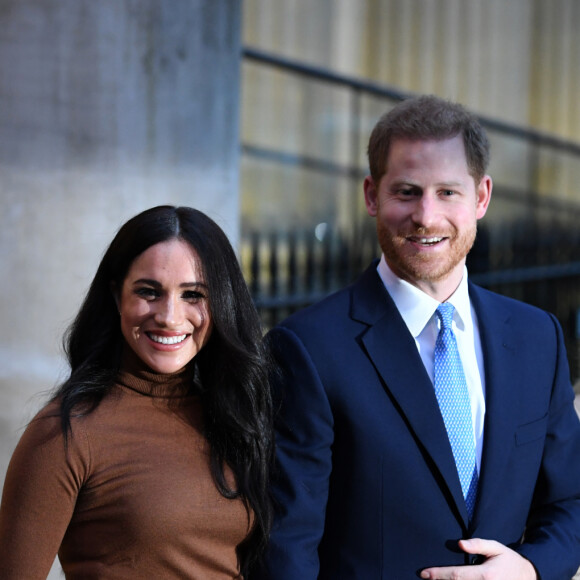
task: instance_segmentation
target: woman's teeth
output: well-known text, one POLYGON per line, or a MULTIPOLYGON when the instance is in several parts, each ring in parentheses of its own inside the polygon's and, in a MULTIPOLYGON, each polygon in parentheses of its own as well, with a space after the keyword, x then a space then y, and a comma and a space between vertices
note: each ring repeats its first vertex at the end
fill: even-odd
POLYGON ((174 336, 168 337, 164 336, 160 336, 148 333, 148 337, 155 342, 168 345, 175 344, 182 342, 187 337, 187 333, 179 336, 174 336))

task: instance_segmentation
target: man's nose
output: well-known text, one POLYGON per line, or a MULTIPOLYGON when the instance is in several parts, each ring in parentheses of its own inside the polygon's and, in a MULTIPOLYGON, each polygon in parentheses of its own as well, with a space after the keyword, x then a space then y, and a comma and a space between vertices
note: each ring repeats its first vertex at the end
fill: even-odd
POLYGON ((416 199, 412 214, 413 221, 416 225, 427 228, 431 227, 436 222, 438 211, 437 201, 434 196, 425 193, 416 199))

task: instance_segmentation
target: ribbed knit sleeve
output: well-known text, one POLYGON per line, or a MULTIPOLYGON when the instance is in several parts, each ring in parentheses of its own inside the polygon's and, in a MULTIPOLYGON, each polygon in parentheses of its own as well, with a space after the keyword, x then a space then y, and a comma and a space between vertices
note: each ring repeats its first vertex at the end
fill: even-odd
POLYGON ((61 429, 57 405, 51 404, 41 412, 30 422, 16 448, 9 465, 4 486, 0 514, 0 577, 4 580, 45 580, 53 563, 62 540, 71 519, 79 491, 87 477, 90 467, 90 456, 84 434, 78 430, 73 435, 66 450, 61 429))

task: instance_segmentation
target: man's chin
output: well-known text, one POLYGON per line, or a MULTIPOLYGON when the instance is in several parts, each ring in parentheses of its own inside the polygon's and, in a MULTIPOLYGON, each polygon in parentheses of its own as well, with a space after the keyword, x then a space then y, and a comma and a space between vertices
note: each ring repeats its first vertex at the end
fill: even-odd
POLYGON ((421 283, 431 284, 443 281, 452 273, 459 264, 441 264, 441 257, 438 258, 429 260, 422 258, 416 259, 402 263, 391 262, 387 259, 390 268, 398 277, 414 285, 421 283))

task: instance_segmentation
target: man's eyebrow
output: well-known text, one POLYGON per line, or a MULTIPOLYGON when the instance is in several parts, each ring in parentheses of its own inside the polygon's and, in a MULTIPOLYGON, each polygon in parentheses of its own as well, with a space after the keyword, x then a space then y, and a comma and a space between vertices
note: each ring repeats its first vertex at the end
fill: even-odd
POLYGON ((434 184, 439 187, 454 187, 463 186, 465 182, 459 181, 445 181, 441 182, 434 184))
MULTIPOLYGON (((406 186, 411 187, 422 188, 422 185, 415 182, 411 180, 403 179, 392 182, 392 188, 397 187, 406 186)), ((462 186, 464 182, 458 181, 443 181, 433 184, 437 187, 453 187, 462 186)))

